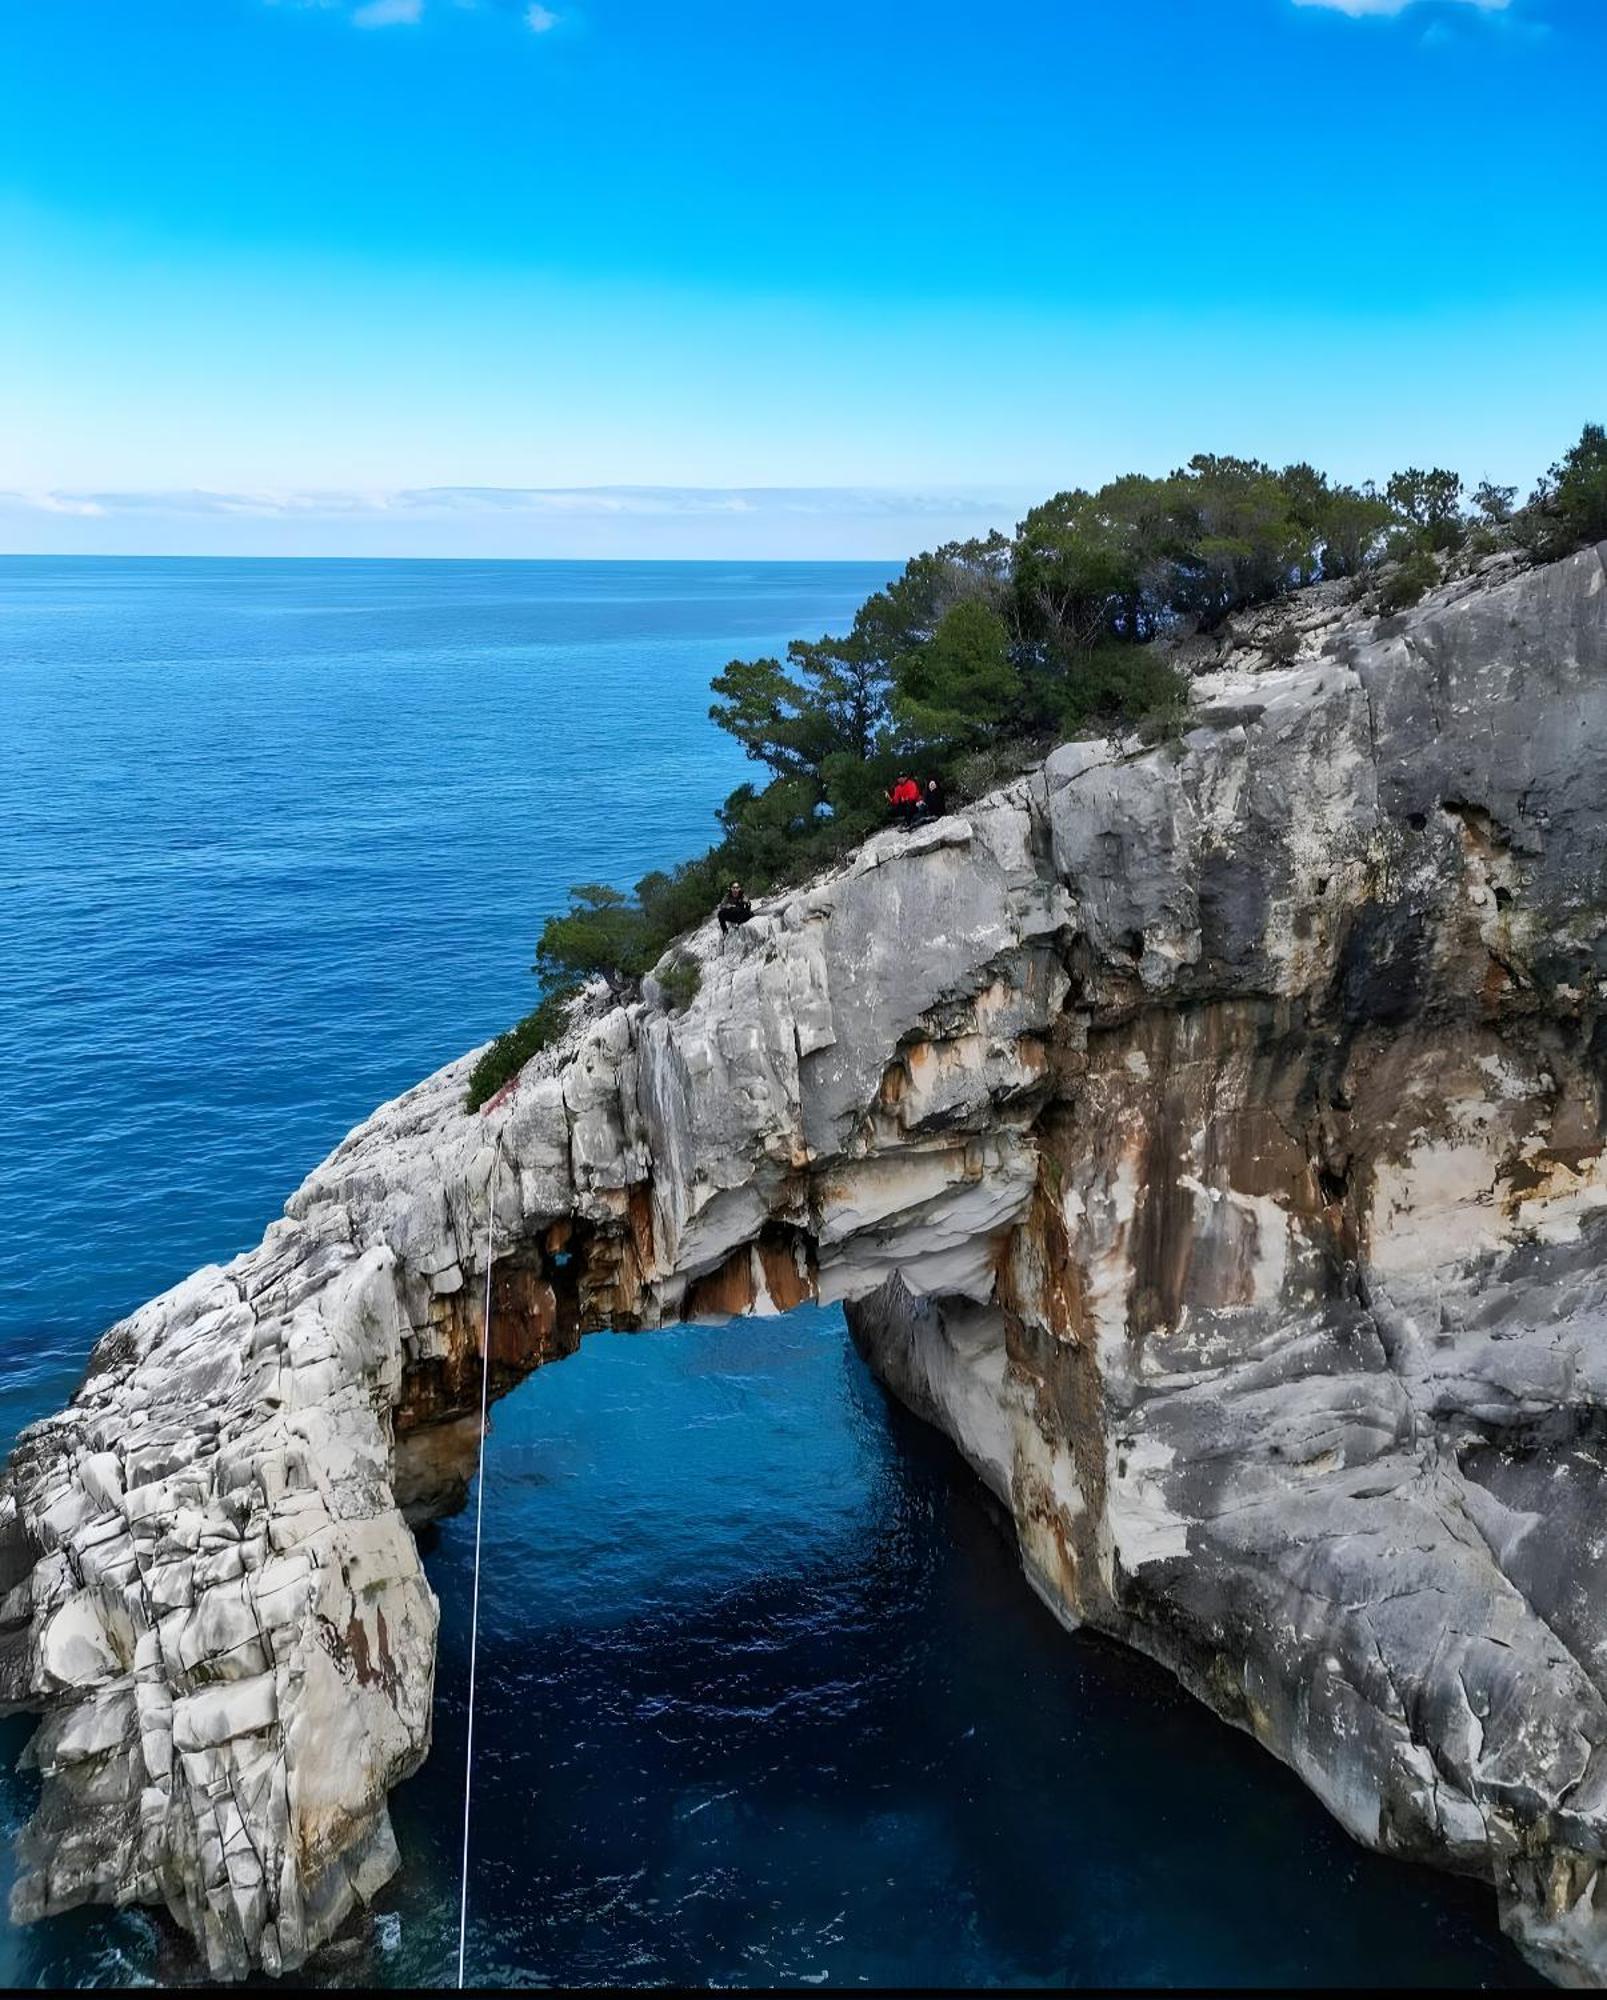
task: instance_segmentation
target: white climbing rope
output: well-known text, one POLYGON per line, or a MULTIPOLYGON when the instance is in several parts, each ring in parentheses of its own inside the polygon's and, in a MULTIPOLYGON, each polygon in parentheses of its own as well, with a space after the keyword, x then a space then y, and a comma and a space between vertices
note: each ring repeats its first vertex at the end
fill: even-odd
POLYGON ((485 1482, 485 1451, 491 1347, 491 1300, 496 1186, 502 1139, 499 1131, 487 1191, 488 1209, 482 1349, 482 1376, 478 1462, 476 1482, 476 1508, 466 1746, 457 1987, 462 1990, 465 1984, 465 1969, 475 1703, 483 1509, 485 1482))

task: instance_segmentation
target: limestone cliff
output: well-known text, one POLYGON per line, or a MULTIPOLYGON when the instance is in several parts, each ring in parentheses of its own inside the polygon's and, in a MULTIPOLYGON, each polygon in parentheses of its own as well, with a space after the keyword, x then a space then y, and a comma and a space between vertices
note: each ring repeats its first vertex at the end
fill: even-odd
POLYGON ((1198 682, 1189 730, 1174 744, 1075 743, 982 804, 915 833, 879 835, 839 874, 770 903, 722 948, 711 925, 695 941, 703 987, 683 1014, 658 992, 590 1015, 480 1114, 462 1109, 467 1057, 373 1115, 297 1192, 258 1249, 157 1299, 101 1340, 74 1404, 20 1441, 0 1492, 0 1695, 44 1715, 29 1752, 44 1776, 15 1906, 27 1918, 93 1898, 166 1902, 219 1974, 295 1967, 396 1864, 386 1794, 428 1751, 436 1613, 408 1524, 461 1498, 476 1448, 482 1291, 490 1233, 494 1393, 587 1332, 846 1299, 856 1337, 894 1390, 947 1431, 1014 1516, 1026 1573, 1057 1611, 1141 1646, 1297 1770, 1360 1840, 1487 1877, 1520 1944, 1559 1977, 1607 1976, 1607 1493, 1607 1009, 1607 570, 1591 550, 1559 565, 1446 589, 1384 626, 1321 596, 1296 605, 1301 651, 1282 665, 1244 648, 1198 682))

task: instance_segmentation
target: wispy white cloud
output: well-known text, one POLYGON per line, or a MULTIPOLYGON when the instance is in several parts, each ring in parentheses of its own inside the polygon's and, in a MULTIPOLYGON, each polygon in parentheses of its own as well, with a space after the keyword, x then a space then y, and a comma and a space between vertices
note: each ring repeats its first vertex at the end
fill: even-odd
POLYGON ((1021 518, 1038 493, 1010 487, 916 490, 881 487, 620 486, 539 488, 471 486, 359 490, 0 490, 0 551, 10 554, 199 556, 430 557, 469 559, 903 560, 911 551, 1008 527, 1021 518))
POLYGON ((400 489, 392 491, 229 491, 206 489, 81 492, 0 492, 0 505, 17 511, 101 517, 121 515, 228 516, 273 519, 316 517, 521 514, 539 517, 619 517, 823 516, 871 519, 886 516, 943 516, 989 506, 996 495, 972 493, 922 493, 879 488, 781 487, 724 488, 632 486, 525 488, 465 486, 400 489))
MULTIPOLYGON (((1294 0, 1295 5, 1307 7, 1320 7, 1356 18, 1372 16, 1396 16, 1415 4, 1420 4, 1420 0, 1294 0)), ((1435 0, 1435 4, 1470 6, 1482 12, 1504 12, 1510 5, 1512 0, 1435 0)))
POLYGON ((416 24, 421 18, 423 10, 423 0, 366 0, 366 4, 357 7, 352 17, 354 24, 363 28, 378 28, 387 26, 416 24))
POLYGON ((105 515, 106 508, 90 496, 42 492, 0 492, 0 506, 14 507, 19 510, 59 516, 95 518, 105 515))
MULTIPOLYGON (((339 10, 347 14, 356 26, 366 29, 418 25, 423 19, 428 0, 265 0, 266 5, 307 10, 339 10)), ((569 23, 569 16, 536 0, 450 0, 457 11, 473 13, 485 10, 518 21, 530 32, 541 36, 569 23)))

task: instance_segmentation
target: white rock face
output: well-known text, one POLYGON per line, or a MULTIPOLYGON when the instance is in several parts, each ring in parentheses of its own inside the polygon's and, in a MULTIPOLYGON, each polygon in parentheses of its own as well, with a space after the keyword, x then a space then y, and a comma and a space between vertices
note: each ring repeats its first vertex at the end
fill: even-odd
POLYGON ((1176 745, 1069 744, 1035 774, 928 829, 879 835, 838 875, 772 902, 722 946, 711 923, 692 942, 703 984, 687 1011, 604 1004, 480 1114, 462 1109, 467 1057, 380 1110, 307 1179, 255 1252, 192 1278, 105 1336, 72 1407, 25 1434, 0 1492, 0 1694, 44 1715, 30 1752, 45 1778, 15 1903, 25 1918, 93 1899, 166 1903, 220 1976, 298 1966, 396 1866, 385 1800, 429 1750, 436 1613, 408 1524, 460 1499, 474 1461, 488 1231, 493 1234, 493 1393, 598 1328, 784 1310, 807 1297, 848 1300, 857 1337, 893 1387, 950 1434, 1014 1515, 1027 1574, 1059 1611, 1143 1646, 1294 1766, 1361 1840, 1484 1874, 1530 1954, 1570 1977, 1606 1972, 1607 1605, 1594 1581, 1607 1458, 1601 999, 1607 986, 1607 596, 1598 552, 1491 587, 1441 594, 1392 628, 1314 617, 1295 666, 1240 662, 1199 685, 1193 729, 1176 745))

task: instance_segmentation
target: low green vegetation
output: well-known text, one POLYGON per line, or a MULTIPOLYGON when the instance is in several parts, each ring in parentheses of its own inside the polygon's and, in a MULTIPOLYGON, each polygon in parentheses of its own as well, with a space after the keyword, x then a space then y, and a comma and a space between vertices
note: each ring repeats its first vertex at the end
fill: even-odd
MULTIPOLYGON (((1510 549, 1547 561, 1607 536, 1607 430, 1592 424, 1520 509, 1516 489, 1481 483, 1466 506, 1463 479, 1447 469, 1407 467, 1379 487, 1336 484, 1314 468, 1203 454, 1167 477, 1128 475, 1098 489, 1063 491, 1030 512, 1016 530, 923 553, 861 607, 847 634, 791 642, 783 659, 732 660, 713 680, 711 718, 739 741, 764 775, 733 792, 718 812, 719 840, 705 855, 643 878, 629 897, 607 884, 580 884, 542 930, 534 967, 545 996, 538 1008, 489 1046, 470 1077, 469 1104, 477 1107, 563 1030, 573 998, 594 978, 625 994, 652 972, 664 1004, 679 1011, 695 999, 700 973, 688 954, 663 962, 672 941, 707 918, 732 878, 754 896, 819 871, 887 820, 886 788, 905 770, 943 781, 952 800, 974 797, 1029 765, 1058 739, 1134 729, 1149 743, 1178 734, 1186 706, 1186 679, 1156 639, 1221 631, 1230 620, 1316 582, 1349 579, 1387 615, 1414 605, 1451 564, 1510 549)), ((1273 657, 1290 658, 1298 642, 1286 626, 1269 641, 1273 657)))
POLYGON ((1416 605, 1440 579, 1440 569, 1429 549, 1422 548, 1406 548, 1392 565, 1389 574, 1381 581, 1378 596, 1378 609, 1385 617, 1397 615, 1416 605))
POLYGON ((1553 560, 1607 538, 1607 429, 1599 424, 1587 424, 1579 442, 1541 481, 1527 508, 1512 518, 1511 526, 1518 543, 1538 560, 1553 560))
POLYGON ((534 1010, 493 1040, 482 1053, 470 1073, 467 1088, 467 1106, 473 1110, 488 1100, 536 1054, 560 1037, 566 1024, 574 988, 565 986, 546 994, 534 1010))
POLYGON ((690 954, 672 958, 658 973, 658 980, 666 1005, 675 1013, 684 1013, 698 996, 702 982, 702 970, 700 962, 690 954))

